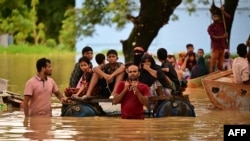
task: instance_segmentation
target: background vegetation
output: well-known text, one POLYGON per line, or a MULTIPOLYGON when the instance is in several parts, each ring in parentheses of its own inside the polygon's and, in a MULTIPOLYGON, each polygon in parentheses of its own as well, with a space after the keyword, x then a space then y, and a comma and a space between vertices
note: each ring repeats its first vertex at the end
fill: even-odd
MULTIPOLYGON (((135 46, 142 46, 147 51, 152 41, 157 35, 158 31, 167 24, 169 20, 177 20, 179 17, 173 14, 174 10, 182 3, 186 6, 187 12, 191 13, 196 12, 196 8, 197 4, 211 4, 212 1, 208 0, 142 0, 138 1, 132 0, 83 0, 82 8, 75 7, 75 0, 0 0, 0 34, 9 34, 13 40, 13 44, 18 45, 14 47, 31 46, 39 50, 38 45, 41 47, 56 48, 56 50, 62 50, 75 51, 75 45, 76 39, 80 37, 84 39, 84 37, 94 35, 96 25, 116 25, 118 30, 123 28, 127 22, 132 22, 134 26, 127 40, 121 41, 123 48, 123 53, 125 57, 125 61, 132 61, 128 54, 131 54, 135 46), (136 14, 138 16, 132 16, 136 14)), ((220 0, 221 4, 219 7, 223 4, 225 6, 225 10, 231 15, 233 20, 235 10, 237 7, 239 0, 220 0)), ((227 27, 227 32, 230 34, 232 22, 227 27)))

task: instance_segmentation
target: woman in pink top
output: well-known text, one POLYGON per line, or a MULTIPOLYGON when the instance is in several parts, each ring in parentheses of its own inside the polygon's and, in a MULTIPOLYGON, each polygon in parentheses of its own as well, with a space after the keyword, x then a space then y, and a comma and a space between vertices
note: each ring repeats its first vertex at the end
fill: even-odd
POLYGON ((49 77, 52 73, 51 61, 45 58, 42 58, 37 61, 36 66, 38 73, 38 74, 29 79, 26 83, 24 93, 24 111, 25 117, 32 117, 36 116, 45 117, 52 117, 51 98, 53 92, 57 98, 62 102, 66 101, 66 99, 60 92, 54 80, 50 77, 49 77))
POLYGON ((78 83, 76 88, 80 88, 79 89, 76 94, 73 94, 73 96, 76 96, 81 97, 86 94, 87 90, 89 86, 90 81, 92 76, 92 71, 90 67, 91 63, 89 59, 86 57, 84 56, 80 58, 78 62, 83 73, 83 74, 79 82, 78 83))

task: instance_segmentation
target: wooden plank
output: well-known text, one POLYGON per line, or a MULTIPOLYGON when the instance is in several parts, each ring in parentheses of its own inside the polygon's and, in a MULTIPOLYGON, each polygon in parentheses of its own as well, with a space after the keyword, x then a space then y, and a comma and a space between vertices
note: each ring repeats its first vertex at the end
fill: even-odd
POLYGON ((207 79, 212 80, 220 78, 224 76, 231 75, 232 74, 232 70, 229 70, 225 71, 217 71, 208 75, 202 79, 207 79))
POLYGON ((112 99, 107 98, 99 96, 91 96, 88 98, 84 99, 81 97, 77 97, 69 98, 69 100, 78 101, 78 102, 87 103, 92 103, 107 102, 112 102, 112 99))

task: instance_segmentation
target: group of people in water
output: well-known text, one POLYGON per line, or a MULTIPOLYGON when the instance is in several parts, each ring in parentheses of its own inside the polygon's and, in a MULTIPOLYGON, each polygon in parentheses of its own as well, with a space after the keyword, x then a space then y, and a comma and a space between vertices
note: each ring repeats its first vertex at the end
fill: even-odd
MULTIPOLYGON (((69 88, 66 89, 65 94, 69 97, 82 97, 82 99, 86 99, 98 94, 105 97, 113 99, 114 104, 122 102, 122 117, 131 118, 136 118, 130 116, 139 115, 140 118, 144 117, 143 105, 148 106, 147 96, 161 96, 182 95, 181 84, 178 77, 174 67, 173 62, 171 63, 167 60, 168 56, 166 48, 159 48, 157 52, 157 56, 162 65, 157 65, 154 57, 150 54, 144 51, 143 47, 135 47, 133 57, 134 55, 134 62, 130 62, 125 64, 121 62, 118 62, 118 54, 116 50, 112 49, 108 50, 106 56, 104 54, 100 53, 96 54, 95 59, 98 65, 93 67, 91 61, 93 57, 93 48, 87 46, 82 49, 82 56, 76 64, 70 78, 69 88), (130 109, 136 105, 131 104, 131 98, 138 102, 137 104, 141 103, 141 107, 140 110, 136 110, 136 108, 134 112, 130 109), (105 63, 106 57, 108 62, 105 63), (78 89, 76 91, 70 89, 78 89)), ((132 102, 135 104, 137 102, 132 102)))
POLYGON ((93 55, 93 49, 87 46, 82 49, 82 56, 75 65, 74 69, 71 74, 69 82, 69 87, 65 89, 65 95, 61 94, 54 80, 50 77, 52 69, 50 60, 45 58, 38 59, 36 66, 38 74, 27 81, 24 92, 24 110, 25 116, 52 116, 51 110, 51 93, 54 93, 59 100, 64 102, 70 99, 78 98, 87 99, 97 95, 112 99, 113 104, 121 103, 121 117, 128 119, 144 119, 144 114, 143 105, 154 110, 154 104, 148 101, 148 96, 182 96, 182 92, 187 85, 187 80, 205 75, 218 70, 222 70, 232 69, 233 71, 236 83, 250 83, 250 71, 249 67, 250 57, 250 50, 247 54, 247 46, 250 46, 250 40, 247 41, 247 44, 239 44, 237 47, 237 53, 239 57, 232 59, 227 49, 227 44, 226 40, 228 35, 223 28, 223 23, 221 19, 223 14, 230 21, 230 15, 225 12, 223 7, 220 12, 211 10, 213 22, 208 28, 208 33, 211 39, 211 58, 208 60, 204 58, 204 50, 201 48, 195 53, 193 44, 186 44, 187 51, 179 53, 177 57, 173 54, 169 54, 165 48, 158 48, 156 55, 158 60, 161 64, 157 64, 152 54, 146 52, 143 47, 138 46, 133 49, 133 53, 134 61, 125 63, 118 62, 118 54, 116 50, 112 49, 108 50, 106 54, 99 53, 95 55, 95 60, 98 65, 94 67, 92 63, 93 55))

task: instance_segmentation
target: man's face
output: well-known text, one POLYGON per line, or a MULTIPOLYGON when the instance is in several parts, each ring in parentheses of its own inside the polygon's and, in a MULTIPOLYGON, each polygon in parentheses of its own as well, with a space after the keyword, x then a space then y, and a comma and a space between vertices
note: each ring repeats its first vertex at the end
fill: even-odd
POLYGON ((88 51, 84 53, 83 56, 87 56, 85 57, 89 58, 89 60, 92 60, 93 56, 93 51, 88 51))
POLYGON ((53 75, 52 74, 52 68, 51 64, 47 62, 46 65, 46 67, 42 69, 44 70, 44 75, 49 76, 53 75))
POLYGON ((212 18, 214 22, 218 22, 220 19, 219 15, 213 15, 212 18))
POLYGON ((193 52, 194 51, 194 47, 192 46, 188 46, 187 48, 187 52, 193 52))
POLYGON ((134 65, 130 65, 132 66, 129 66, 127 73, 128 73, 129 80, 135 81, 133 80, 138 80, 140 73, 139 75, 138 67, 134 65))
POLYGON ((168 56, 167 58, 168 62, 172 64, 172 66, 175 66, 175 60, 173 56, 168 56))
POLYGON ((199 58, 200 57, 204 56, 204 52, 202 50, 198 50, 197 54, 199 58))

